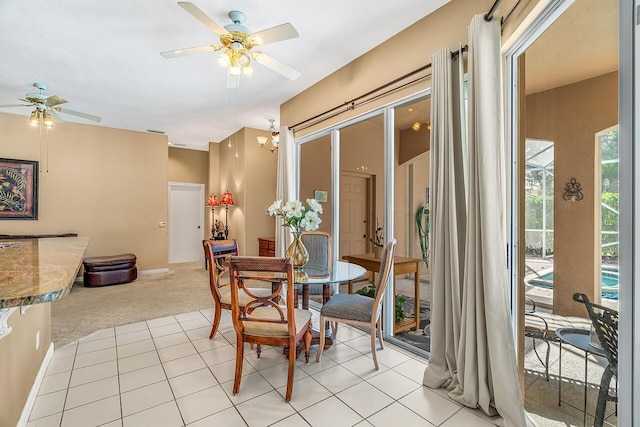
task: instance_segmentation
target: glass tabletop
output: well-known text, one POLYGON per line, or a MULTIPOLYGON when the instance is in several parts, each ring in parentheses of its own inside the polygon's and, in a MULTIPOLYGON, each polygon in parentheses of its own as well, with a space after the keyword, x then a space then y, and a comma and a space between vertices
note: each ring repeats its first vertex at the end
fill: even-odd
POLYGON ((324 269, 310 268, 303 268, 304 274, 295 273, 296 278, 295 280, 297 284, 326 284, 346 282, 358 279, 362 277, 367 273, 366 269, 356 264, 342 261, 335 261, 328 270, 324 269))

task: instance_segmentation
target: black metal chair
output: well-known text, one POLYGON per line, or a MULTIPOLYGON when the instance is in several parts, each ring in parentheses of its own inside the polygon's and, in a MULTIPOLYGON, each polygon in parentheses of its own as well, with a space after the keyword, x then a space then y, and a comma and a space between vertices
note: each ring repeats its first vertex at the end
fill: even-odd
POLYGON ((599 304, 591 303, 586 295, 581 293, 576 293, 572 296, 574 300, 585 305, 592 323, 593 327, 602 347, 608 362, 602 376, 599 391, 594 422, 594 427, 599 427, 603 425, 607 401, 609 401, 617 403, 617 392, 610 394, 610 384, 613 377, 618 375, 618 312, 612 309, 599 304))

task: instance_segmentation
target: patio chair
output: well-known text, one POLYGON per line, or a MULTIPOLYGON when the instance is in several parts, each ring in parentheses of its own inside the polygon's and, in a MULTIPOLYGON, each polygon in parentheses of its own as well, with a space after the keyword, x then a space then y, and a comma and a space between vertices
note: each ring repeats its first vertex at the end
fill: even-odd
POLYGON ((524 333, 525 337, 533 338, 533 349, 538 359, 545 369, 545 379, 549 382, 549 363, 551 343, 558 343, 559 339, 556 335, 556 330, 560 328, 567 328, 588 329, 591 323, 588 319, 577 317, 563 316, 539 310, 534 300, 529 297, 525 297, 526 303, 529 308, 525 308, 525 320, 524 333), (536 344, 536 340, 542 341, 546 347, 544 357, 539 353, 536 344))
MULTIPOLYGON (((228 266, 228 261, 231 256, 238 255, 238 246, 236 240, 203 240, 203 246, 205 254, 205 258, 210 266, 209 271, 209 278, 211 293, 214 300, 214 315, 211 332, 209 338, 213 339, 220 325, 221 315, 222 309, 231 310, 231 289, 229 285, 228 266)), ((271 286, 270 282, 252 281, 252 287, 255 288, 252 292, 262 295, 267 295, 271 293, 271 286)), ((245 303, 246 297, 241 297, 241 305, 245 303)))
POLYGON ((233 389, 233 396, 239 392, 244 359, 244 343, 257 344, 257 354, 260 358, 260 345, 266 345, 288 347, 288 374, 285 401, 290 402, 292 393, 296 354, 295 350, 300 340, 304 342, 306 363, 309 361, 309 352, 312 336, 310 328, 312 315, 309 310, 294 308, 294 281, 292 260, 288 258, 264 257, 248 257, 232 256, 229 261, 231 284, 232 318, 237 337, 235 374, 233 389), (248 287, 246 282, 252 280, 267 280, 275 284, 270 295, 262 295, 254 293, 254 289, 248 287), (285 306, 277 304, 286 287, 285 306), (245 297, 249 300, 242 301, 245 297))
POLYGON ((582 293, 575 293, 572 298, 577 302, 584 304, 591 320, 593 327, 607 359, 608 364, 605 368, 601 379, 596 408, 596 412, 594 422, 594 427, 599 427, 603 425, 607 401, 609 401, 617 403, 617 392, 610 395, 610 384, 613 377, 618 375, 618 312, 602 305, 590 302, 587 296, 582 293))
POLYGON ((375 298, 372 298, 357 294, 337 294, 322 306, 320 314, 320 341, 316 361, 320 361, 324 347, 326 322, 332 322, 332 331, 335 339, 338 329, 338 323, 343 323, 357 325, 370 326, 372 356, 375 369, 378 370, 375 343, 376 331, 382 349, 384 349, 381 320, 382 308, 382 298, 388 283, 393 261, 396 241, 392 240, 385 248, 382 255, 379 273, 377 277, 375 298))

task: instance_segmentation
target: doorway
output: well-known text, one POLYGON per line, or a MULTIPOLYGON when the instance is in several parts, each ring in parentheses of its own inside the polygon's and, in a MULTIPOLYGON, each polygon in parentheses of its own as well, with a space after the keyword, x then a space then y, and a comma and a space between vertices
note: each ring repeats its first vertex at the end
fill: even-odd
MULTIPOLYGON (((340 179, 340 256, 341 258, 347 255, 367 253, 369 247, 367 238, 371 233, 371 229, 369 209, 370 204, 369 199, 369 189, 372 178, 370 175, 361 175, 342 173, 340 179)), ((371 220, 374 227, 375 225, 375 220, 371 220)))
POLYGON ((169 264, 199 261, 203 261, 202 241, 204 237, 204 184, 170 182, 168 189, 168 199, 169 207, 168 211, 169 231, 168 241, 169 245, 169 264))

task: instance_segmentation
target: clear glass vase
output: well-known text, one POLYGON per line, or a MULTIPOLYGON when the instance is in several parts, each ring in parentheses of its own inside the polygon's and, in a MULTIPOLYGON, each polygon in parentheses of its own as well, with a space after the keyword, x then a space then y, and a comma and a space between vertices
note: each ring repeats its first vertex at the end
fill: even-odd
POLYGON ((294 267, 297 270, 302 270, 304 266, 309 260, 309 254, 301 239, 302 232, 299 228, 297 229, 292 229, 293 241, 286 251, 286 257, 292 258, 294 267))

